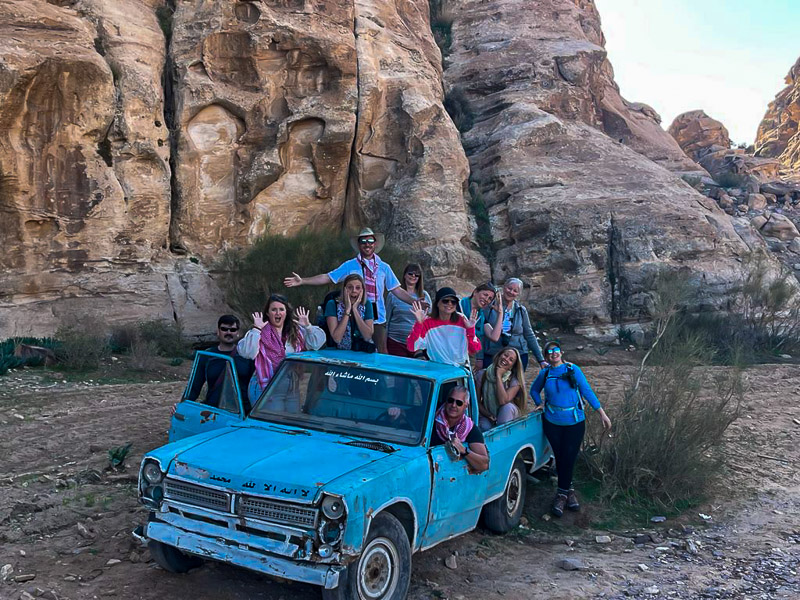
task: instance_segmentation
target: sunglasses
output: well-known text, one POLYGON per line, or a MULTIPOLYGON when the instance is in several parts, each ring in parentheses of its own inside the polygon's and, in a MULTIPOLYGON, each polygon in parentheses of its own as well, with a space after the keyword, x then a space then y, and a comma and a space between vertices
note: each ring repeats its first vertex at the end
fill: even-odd
POLYGON ((373 238, 362 238, 358 240, 359 244, 364 245, 370 245, 375 243, 375 239, 373 238))
POLYGON ((561 351, 560 347, 554 347, 547 350, 547 354, 560 353, 561 351))
POLYGON ((457 404, 455 405, 459 407, 464 406, 465 402, 464 400, 451 397, 449 397, 446 401, 447 404, 457 404))
POLYGON ((233 327, 219 326, 219 330, 223 332, 237 332, 239 328, 235 326, 233 327))
POLYGON ((443 298, 443 299, 439 301, 443 304, 450 305, 454 305, 454 306, 458 304, 458 300, 451 298, 443 298))
POLYGON ((420 273, 416 272, 409 272, 405 275, 412 277, 419 277, 420 275, 420 273))

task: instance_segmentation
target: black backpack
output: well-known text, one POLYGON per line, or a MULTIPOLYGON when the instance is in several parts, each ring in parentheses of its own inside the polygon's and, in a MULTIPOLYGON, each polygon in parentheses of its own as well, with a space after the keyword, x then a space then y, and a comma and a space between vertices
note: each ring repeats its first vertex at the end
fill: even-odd
POLYGON ((337 289, 327 293, 322 302, 322 304, 317 307, 317 325, 325 332, 326 338, 326 347, 331 348, 336 348, 337 346, 336 342, 332 338, 327 324, 327 320, 325 316, 325 308, 331 300, 335 301, 339 298, 341 291, 337 289))

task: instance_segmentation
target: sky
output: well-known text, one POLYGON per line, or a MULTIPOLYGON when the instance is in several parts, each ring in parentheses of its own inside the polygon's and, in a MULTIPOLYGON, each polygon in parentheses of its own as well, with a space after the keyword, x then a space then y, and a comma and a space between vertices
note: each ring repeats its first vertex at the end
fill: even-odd
POLYGON ((726 126, 733 142, 751 144, 769 103, 785 85, 784 78, 800 55, 800 0, 595 0, 600 15, 608 53, 622 94, 627 100, 648 103, 662 116, 662 127, 668 128, 674 118, 684 112, 700 108, 726 126))

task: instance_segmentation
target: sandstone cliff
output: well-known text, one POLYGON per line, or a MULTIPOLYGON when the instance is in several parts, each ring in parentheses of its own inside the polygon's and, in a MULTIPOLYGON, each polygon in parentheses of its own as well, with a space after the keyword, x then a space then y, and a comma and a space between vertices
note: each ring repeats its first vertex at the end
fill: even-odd
POLYGON ((690 271, 708 305, 719 305, 741 273, 736 257, 749 250, 720 209, 650 158, 672 168, 700 170, 646 111, 629 109, 612 84, 596 10, 592 1, 545 0, 532 9, 529 3, 517 0, 488 3, 477 0, 458 0, 448 4, 454 17, 452 50, 444 76, 448 89, 462 88, 475 115, 473 127, 463 135, 474 182, 479 186, 489 207, 492 237, 498 249, 494 270, 496 280, 516 274, 532 286, 524 298, 538 315, 565 321, 589 330, 645 314, 654 274, 663 267, 690 271))
MULTIPOLYGON (((179 318, 189 334, 204 333, 225 303, 209 271, 224 248, 245 246, 266 230, 291 234, 305 226, 374 227, 418 256, 438 284, 445 281, 464 291, 489 276, 489 264, 477 250, 474 219, 465 202, 470 179, 489 204, 495 279, 518 274, 534 287, 525 299, 540 317, 601 329, 646 314, 653 275, 663 267, 690 270, 703 293, 702 305, 718 306, 741 275, 736 257, 749 249, 717 206, 669 172, 708 176, 660 126, 660 118, 648 105, 624 101, 614 81, 597 12, 592 0, 495 1, 455 0, 447 4, 455 19, 446 72, 430 29, 428 0, 58 0, 7 0, 0 7, 0 240, 6 250, 0 259, 0 336, 50 333, 68 313, 99 313, 108 320, 179 318), (474 126, 460 136, 443 105, 445 89, 462 94, 474 115, 474 126)), ((760 239, 745 225, 742 235, 753 245, 760 239)))
POLYGON ((776 158, 796 177, 800 177, 800 58, 789 71, 786 80, 786 87, 780 92, 770 104, 758 130, 755 142, 755 152, 756 156, 776 158))

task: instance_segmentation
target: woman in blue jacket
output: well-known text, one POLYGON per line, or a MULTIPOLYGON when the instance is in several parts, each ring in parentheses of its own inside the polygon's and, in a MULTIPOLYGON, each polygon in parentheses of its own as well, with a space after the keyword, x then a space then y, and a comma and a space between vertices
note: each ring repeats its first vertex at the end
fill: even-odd
POLYGON ((580 507, 572 484, 573 470, 585 432, 585 416, 582 398, 599 414, 605 429, 611 429, 611 422, 588 383, 580 368, 576 365, 563 361, 562 352, 557 342, 548 342, 544 348, 548 366, 540 371, 530 390, 530 394, 537 406, 542 404, 541 391, 545 391, 543 429, 552 448, 555 459, 558 479, 558 489, 552 508, 553 515, 561 517, 565 507, 576 512, 580 507))

